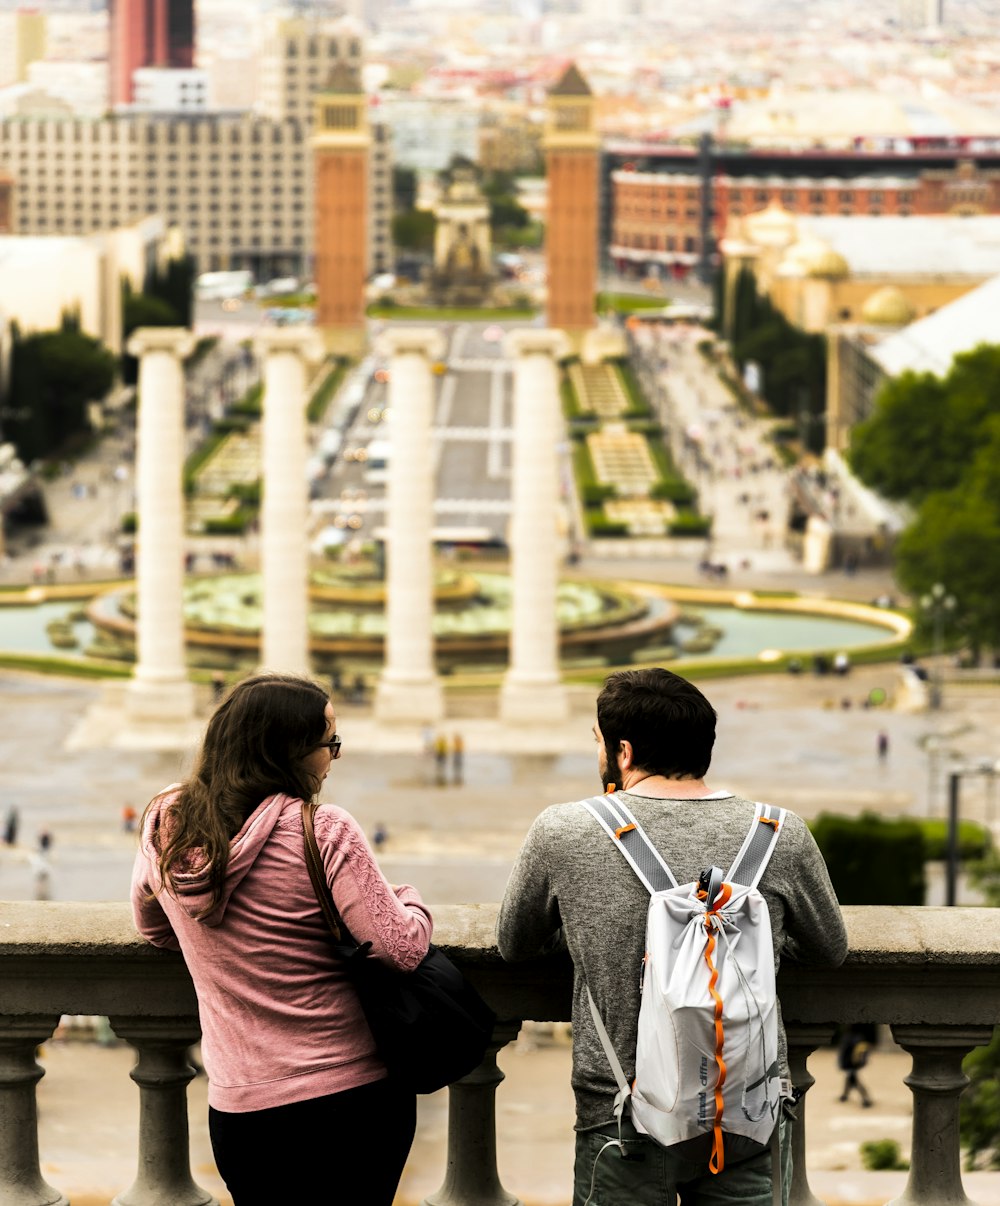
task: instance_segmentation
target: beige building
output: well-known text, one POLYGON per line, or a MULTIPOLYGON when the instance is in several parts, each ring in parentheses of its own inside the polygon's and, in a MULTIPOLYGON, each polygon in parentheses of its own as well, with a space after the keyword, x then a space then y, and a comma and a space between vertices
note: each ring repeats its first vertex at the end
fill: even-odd
POLYGON ((45 13, 35 9, 23 8, 11 13, 0 14, 0 87, 27 81, 29 65, 45 57, 47 42, 47 19, 45 13))
POLYGON ((79 317, 81 330, 117 352, 122 342, 121 281, 126 278, 135 289, 141 289, 149 271, 179 250, 161 218, 153 216, 121 229, 81 236, 0 236, 0 314, 5 323, 16 322, 22 332, 57 329, 65 313, 75 312, 79 317))
POLYGON ((893 314, 905 311, 907 321, 922 317, 959 298, 1000 271, 1000 215, 866 216, 795 216, 776 203, 766 209, 730 221, 722 247, 727 287, 732 288, 742 267, 752 269, 758 287, 793 324, 808 332, 823 333, 836 324, 886 322, 886 288, 894 290, 893 314))
MULTIPOLYGON (((361 38, 339 37, 316 42, 316 72, 311 71, 309 23, 297 18, 279 25, 285 39, 271 52, 271 68, 283 56, 289 67, 280 85, 273 71, 262 79, 262 112, 143 113, 125 110, 99 118, 14 116, 0 121, 0 174, 13 178, 13 229, 21 234, 78 235, 124 226, 148 214, 161 214, 169 225, 180 227, 187 248, 201 271, 249 267, 260 280, 283 275, 311 276, 314 244, 313 166, 309 143, 310 122, 299 116, 300 97, 312 94, 338 51, 353 59, 361 55, 361 38)), ((390 141, 383 125, 372 128, 368 270, 381 272, 392 266, 390 141)))
MULTIPOLYGON (((741 269, 752 270, 759 294, 766 295, 791 323, 803 330, 827 335, 826 443, 837 451, 848 447, 852 427, 870 414, 882 380, 907 366, 901 363, 890 369, 881 348, 909 348, 913 338, 937 313, 970 313, 957 304, 1000 273, 1000 215, 880 217, 795 216, 774 203, 767 209, 730 221, 723 250, 725 287, 732 293, 741 269)), ((1000 342, 1000 320, 990 314, 987 327, 1000 342)), ((944 359, 933 371, 948 371, 944 359)))
POLYGON ((334 69, 342 64, 360 71, 363 64, 363 43, 361 25, 350 19, 327 21, 279 12, 268 16, 262 23, 259 55, 258 110, 263 115, 278 121, 294 119, 311 128, 314 120, 315 97, 326 85, 334 69))

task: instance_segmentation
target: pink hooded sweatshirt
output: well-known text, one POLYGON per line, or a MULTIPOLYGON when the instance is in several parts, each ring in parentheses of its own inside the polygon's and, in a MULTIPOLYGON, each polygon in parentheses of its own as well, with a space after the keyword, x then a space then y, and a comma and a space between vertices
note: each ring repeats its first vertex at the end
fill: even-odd
MULTIPOLYGON (((304 857, 301 801, 280 794, 261 802, 232 841, 222 901, 205 918, 195 917, 210 901, 205 863, 193 852, 175 875, 175 892, 163 887, 154 841, 175 794, 169 788, 148 813, 134 867, 131 898, 138 933, 155 945, 181 951, 196 988, 203 1037, 202 1054, 209 1081, 209 1104, 224 1113, 256 1111, 344 1091, 386 1077, 356 995, 330 948, 328 932, 315 897, 304 857)), ((315 813, 315 831, 326 874, 341 916, 357 942, 371 941, 375 957, 404 971, 416 967, 427 952, 433 922, 415 887, 389 887, 358 825, 345 810, 325 805, 315 813)))

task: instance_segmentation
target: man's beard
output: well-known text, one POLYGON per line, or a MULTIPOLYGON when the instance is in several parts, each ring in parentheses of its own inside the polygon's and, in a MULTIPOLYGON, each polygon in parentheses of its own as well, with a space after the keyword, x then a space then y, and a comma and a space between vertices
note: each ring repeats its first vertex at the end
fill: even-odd
POLYGON ((600 773, 603 787, 606 793, 609 788, 614 789, 617 787, 617 776, 618 772, 615 763, 615 759, 611 751, 605 743, 606 762, 604 770, 600 773))

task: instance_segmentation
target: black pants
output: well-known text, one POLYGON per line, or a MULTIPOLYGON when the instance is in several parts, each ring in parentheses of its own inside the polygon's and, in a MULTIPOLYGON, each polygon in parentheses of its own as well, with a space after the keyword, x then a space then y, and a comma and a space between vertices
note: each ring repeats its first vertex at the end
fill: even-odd
POLYGON ((291 1203, 317 1201, 348 1206, 364 1201, 365 1206, 391 1206, 415 1132, 416 1110, 415 1096, 385 1079, 339 1093, 278 1107, 246 1113, 225 1113, 209 1108, 209 1130, 217 1167, 237 1206, 287 1206, 291 1203))

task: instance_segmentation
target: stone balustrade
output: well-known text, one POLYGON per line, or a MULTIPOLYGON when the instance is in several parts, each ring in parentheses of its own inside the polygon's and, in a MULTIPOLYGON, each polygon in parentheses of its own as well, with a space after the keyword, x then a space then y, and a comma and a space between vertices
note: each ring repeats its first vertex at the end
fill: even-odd
MULTIPOLYGON (((66 1197, 44 1181, 39 1170, 35 1086, 42 1074, 34 1049, 51 1034, 62 1014, 104 1014, 139 1056, 132 1076, 140 1091, 138 1176, 115 1200, 115 1206, 208 1206, 214 1199, 194 1183, 189 1165, 186 1087, 192 1075, 185 1053, 198 1034, 195 995, 180 956, 150 948, 134 935, 125 904, 0 903, 0 1201, 6 1206, 66 1206, 66 1197)), ((779 986, 788 1035, 793 1078, 801 1089, 809 1088, 808 1055, 828 1040, 836 1023, 885 1022, 914 1061, 906 1081, 914 1098, 912 1160, 907 1188, 891 1206, 959 1206, 966 1201, 960 1171, 957 1101, 966 1082, 960 1065, 967 1051, 988 1041, 1000 1014, 1000 927, 993 909, 846 908, 851 953, 842 969, 783 968, 779 986)), ((502 1187, 496 1169, 495 1093, 503 1078, 495 1054, 516 1036, 520 1020, 564 1020, 569 1017, 571 978, 566 956, 515 965, 503 964, 492 941, 496 906, 486 904, 435 909, 437 942, 458 962, 503 1018, 484 1064, 450 1090, 448 1161, 443 1185, 423 1206, 518 1206, 516 1198, 502 1187)), ((816 1206, 802 1158, 808 1097, 800 1104, 792 1206, 816 1206)))

